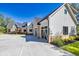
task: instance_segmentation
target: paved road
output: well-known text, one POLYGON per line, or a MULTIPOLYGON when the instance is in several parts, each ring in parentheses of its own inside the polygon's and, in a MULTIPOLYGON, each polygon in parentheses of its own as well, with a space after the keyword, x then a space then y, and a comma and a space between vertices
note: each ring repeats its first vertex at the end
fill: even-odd
POLYGON ((35 38, 37 37, 31 36, 27 36, 27 37, 24 35, 12 35, 6 34, 4 35, 0 35, 0 56, 68 56, 68 55, 72 56, 73 55, 67 52, 64 52, 64 51, 58 48, 53 45, 51 45, 47 43, 45 42, 47 41, 40 39, 35 38))

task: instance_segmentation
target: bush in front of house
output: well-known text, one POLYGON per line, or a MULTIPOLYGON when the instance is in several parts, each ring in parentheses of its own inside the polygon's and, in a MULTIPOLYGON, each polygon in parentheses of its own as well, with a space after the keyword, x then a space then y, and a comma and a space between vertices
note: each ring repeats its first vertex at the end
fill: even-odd
POLYGON ((52 39, 54 40, 50 43, 55 45, 59 47, 60 47, 64 45, 64 41, 62 40, 61 36, 56 36, 56 37, 52 39))
POLYGON ((76 38, 76 36, 70 36, 69 39, 71 40, 75 40, 76 38))
POLYGON ((64 44, 67 44, 72 43, 78 41, 79 41, 79 36, 78 35, 76 36, 69 36, 69 38, 66 38, 62 40, 66 43, 64 44))
POLYGON ((70 42, 75 41, 77 37, 75 36, 70 36, 67 38, 63 39, 65 43, 66 42, 70 42))
POLYGON ((72 43, 77 42, 75 41, 79 40, 79 36, 69 36, 68 38, 62 39, 62 37, 60 36, 56 36, 56 37, 52 39, 54 40, 50 43, 60 47, 61 46, 72 43))
POLYGON ((77 34, 76 39, 77 40, 79 41, 79 36, 77 34))

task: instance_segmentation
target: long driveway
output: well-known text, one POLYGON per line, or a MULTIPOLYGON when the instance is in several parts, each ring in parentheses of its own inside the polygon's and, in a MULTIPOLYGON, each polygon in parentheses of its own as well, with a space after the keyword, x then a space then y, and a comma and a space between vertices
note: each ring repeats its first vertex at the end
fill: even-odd
POLYGON ((69 53, 62 50, 58 48, 53 45, 51 45, 45 42, 47 41, 40 39, 39 39, 31 35, 26 36, 24 35, 18 35, 14 34, 16 35, 6 34, 2 34, 4 35, 0 35, 0 56, 68 56, 68 55, 72 56, 73 55, 69 53))

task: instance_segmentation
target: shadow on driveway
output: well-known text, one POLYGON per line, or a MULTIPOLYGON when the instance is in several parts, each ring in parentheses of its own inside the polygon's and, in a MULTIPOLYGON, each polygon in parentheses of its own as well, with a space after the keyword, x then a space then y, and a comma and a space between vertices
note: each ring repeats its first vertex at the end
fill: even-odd
POLYGON ((20 36, 26 39, 24 40, 27 42, 33 41, 31 42, 38 42, 47 43, 47 40, 41 38, 41 39, 36 37, 32 35, 26 35, 24 36, 20 36))

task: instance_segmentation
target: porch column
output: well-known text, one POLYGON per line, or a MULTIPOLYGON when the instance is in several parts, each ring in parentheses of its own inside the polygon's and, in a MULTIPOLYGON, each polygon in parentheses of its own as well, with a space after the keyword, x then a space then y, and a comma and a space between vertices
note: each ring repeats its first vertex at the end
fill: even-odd
POLYGON ((48 43, 51 43, 52 39, 53 39, 51 35, 49 35, 48 38, 48 43))
POLYGON ((41 27, 42 26, 38 25, 38 37, 41 38, 41 27))

